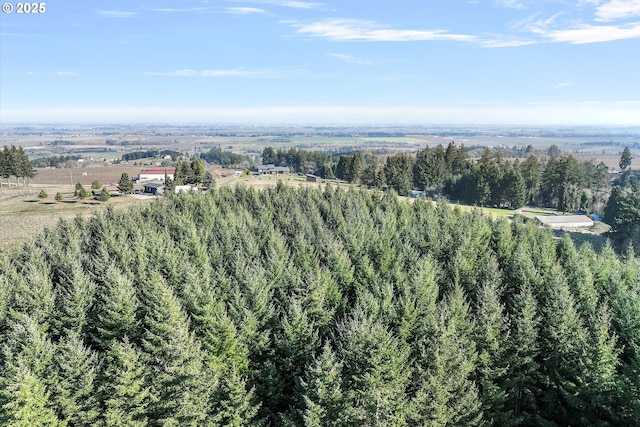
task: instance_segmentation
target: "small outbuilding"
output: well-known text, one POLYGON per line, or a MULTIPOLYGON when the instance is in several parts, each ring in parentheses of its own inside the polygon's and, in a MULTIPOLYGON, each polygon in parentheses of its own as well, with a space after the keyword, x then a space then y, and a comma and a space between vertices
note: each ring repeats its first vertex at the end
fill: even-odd
POLYGON ((164 184, 160 183, 145 183, 143 187, 144 189, 144 193, 146 193, 154 195, 162 195, 164 191, 164 184))
POLYGON ((310 174, 306 174, 306 182, 312 182, 314 183, 318 181, 318 177, 316 175, 310 174))
POLYGON ((547 216, 537 216, 534 218, 543 225, 554 229, 567 228, 574 228, 591 227, 594 225, 594 221, 589 217, 585 215, 551 215, 547 216))
POLYGON ((259 175, 271 175, 276 174, 276 175, 280 174, 289 175, 290 171, 289 167, 277 166, 273 165, 275 164, 268 164, 264 165, 257 165, 257 171, 259 175))

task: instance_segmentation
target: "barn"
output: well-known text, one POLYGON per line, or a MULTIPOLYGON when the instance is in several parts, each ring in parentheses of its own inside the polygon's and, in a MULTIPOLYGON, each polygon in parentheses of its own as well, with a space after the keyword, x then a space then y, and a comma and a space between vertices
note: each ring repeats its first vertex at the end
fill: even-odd
POLYGON ((141 170, 138 177, 137 181, 150 181, 155 180, 164 181, 166 176, 173 180, 175 173, 175 168, 157 168, 155 169, 151 169, 141 170))
POLYGON ((594 225, 594 221, 589 217, 585 215, 550 215, 548 216, 537 216, 534 218, 543 225, 554 229, 569 228, 591 227, 594 225))

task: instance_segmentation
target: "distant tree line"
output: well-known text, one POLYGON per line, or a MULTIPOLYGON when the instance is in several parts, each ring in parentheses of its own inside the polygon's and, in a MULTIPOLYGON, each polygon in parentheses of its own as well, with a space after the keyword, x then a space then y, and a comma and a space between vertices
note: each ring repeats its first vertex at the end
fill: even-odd
POLYGON ((481 157, 476 162, 471 159, 463 143, 459 147, 453 141, 445 148, 442 144, 434 148, 426 147, 420 150, 415 157, 402 153, 389 156, 384 164, 374 156, 357 154, 334 156, 328 153, 306 151, 293 148, 289 150, 274 150, 270 146, 263 150, 263 162, 292 167, 297 172, 312 173, 327 179, 336 178, 374 188, 393 188, 398 194, 406 196, 412 190, 426 191, 468 204, 482 206, 494 206, 518 208, 526 204, 554 208, 565 211, 571 211, 581 208, 602 212, 610 190, 608 168, 602 163, 580 162, 567 152, 563 154, 555 147, 549 149, 550 157, 544 161, 531 154, 526 160, 507 160, 500 151, 493 151, 485 147, 481 157))
POLYGON ((122 155, 122 161, 131 161, 146 158, 154 158, 167 156, 171 156, 174 161, 183 155, 183 154, 177 151, 169 150, 148 150, 146 151, 139 151, 128 153, 122 155))
MULTIPOLYGON (((392 194, 334 187, 296 189, 280 184, 261 191, 241 186, 213 188, 209 193, 183 194, 155 202, 63 220, 7 257, 0 254, 0 426, 358 426, 498 426, 503 427, 640 426, 640 259, 629 253, 619 258, 608 244, 598 253, 589 244, 577 248, 567 235, 559 239, 521 218, 493 220, 481 214, 419 199, 410 205, 392 194)), ((412 158, 400 154, 390 162, 406 167, 412 158)))
POLYGON ((74 162, 80 159, 81 157, 77 155, 56 155, 54 156, 43 157, 31 160, 31 164, 36 168, 55 167, 60 167, 64 165, 68 162, 74 162))
POLYGON ((215 147, 207 152, 201 153, 199 157, 209 163, 214 164, 218 164, 224 167, 234 165, 238 165, 251 161, 246 155, 234 153, 230 151, 225 151, 218 147, 215 147))
POLYGON ((2 184, 2 180, 6 179, 9 186, 11 177, 16 178, 16 185, 18 184, 20 179, 22 179, 23 186, 27 184, 29 179, 31 179, 35 177, 37 173, 31 163, 27 154, 22 147, 16 147, 12 145, 10 149, 6 144, 0 152, 0 184, 2 184))
POLYGON ((286 149, 280 148, 276 150, 269 146, 264 149, 262 155, 262 163, 288 167, 297 173, 307 173, 316 175, 322 178, 331 179, 337 178, 351 182, 358 182, 363 168, 374 157, 369 154, 364 155, 360 153, 350 154, 322 151, 311 151, 295 148, 286 149))

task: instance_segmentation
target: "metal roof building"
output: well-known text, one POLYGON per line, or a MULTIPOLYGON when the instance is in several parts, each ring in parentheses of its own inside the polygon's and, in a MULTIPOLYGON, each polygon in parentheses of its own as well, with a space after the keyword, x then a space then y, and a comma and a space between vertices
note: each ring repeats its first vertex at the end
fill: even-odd
POLYGON ((544 225, 554 229, 563 228, 593 227, 594 221, 586 215, 551 215, 549 216, 537 216, 534 218, 544 225))

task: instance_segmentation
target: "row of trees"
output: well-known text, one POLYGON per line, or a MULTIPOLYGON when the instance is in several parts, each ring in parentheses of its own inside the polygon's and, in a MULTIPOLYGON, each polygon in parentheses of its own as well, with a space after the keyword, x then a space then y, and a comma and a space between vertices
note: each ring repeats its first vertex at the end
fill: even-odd
POLYGON ((200 153, 200 158, 204 160, 209 163, 215 164, 219 164, 222 166, 240 165, 249 162, 249 158, 245 155, 234 153, 230 151, 225 151, 218 147, 215 147, 207 152, 200 153))
POLYGON ((36 172, 33 166, 30 162, 27 154, 22 147, 16 147, 12 145, 10 148, 5 145, 1 151, 0 149, 0 185, 4 184, 1 180, 6 179, 8 185, 11 185, 11 177, 16 178, 16 184, 17 186, 21 178, 23 185, 26 185, 28 181, 36 176, 36 172))
POLYGON ((55 167, 59 167, 63 165, 67 165, 71 164, 75 165, 77 160, 79 160, 81 157, 77 155, 57 155, 51 156, 43 157, 31 160, 31 164, 36 168, 55 167))
POLYGON ((640 260, 629 253, 621 259, 606 245, 600 254, 587 245, 577 249, 569 238, 555 239, 552 233, 517 219, 510 223, 423 200, 408 205, 391 194, 311 188, 294 189, 281 184, 260 192, 250 188, 215 188, 206 194, 184 194, 124 210, 107 209, 90 218, 80 216, 57 225, 10 257, 0 257, 0 425, 180 425, 367 426, 398 425, 453 426, 629 426, 640 424, 640 260))
POLYGON ((177 160, 178 158, 182 156, 182 153, 172 150, 148 150, 144 151, 137 151, 123 154, 121 158, 122 161, 129 161, 147 158, 152 158, 159 157, 170 156, 173 161, 177 160))

